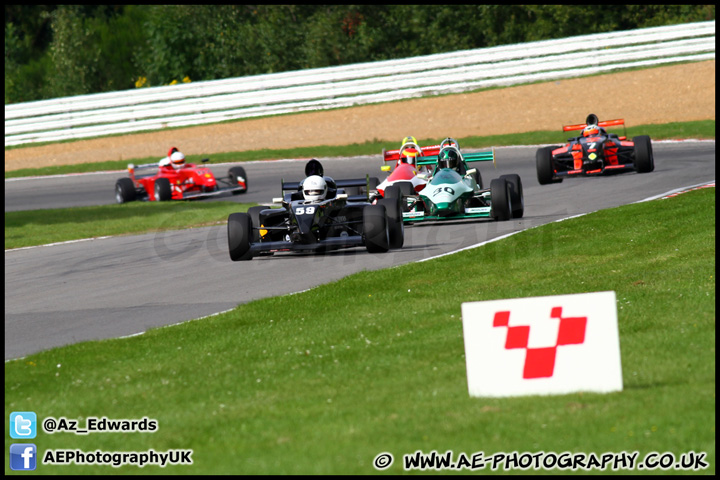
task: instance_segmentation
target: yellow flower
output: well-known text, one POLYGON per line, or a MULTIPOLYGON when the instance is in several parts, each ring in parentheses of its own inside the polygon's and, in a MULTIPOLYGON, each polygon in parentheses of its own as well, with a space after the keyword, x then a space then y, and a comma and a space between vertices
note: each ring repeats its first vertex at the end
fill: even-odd
POLYGON ((174 85, 178 83, 178 81, 174 79, 169 85, 174 85))
POLYGON ((185 76, 187 77, 184 77, 182 81, 184 82, 182 83, 189 83, 191 82, 191 78, 190 80, 189 76, 185 76))
POLYGON ((143 76, 142 76, 138 78, 138 79, 135 83, 136 88, 140 88, 144 86, 146 84, 147 80, 147 78, 143 76))

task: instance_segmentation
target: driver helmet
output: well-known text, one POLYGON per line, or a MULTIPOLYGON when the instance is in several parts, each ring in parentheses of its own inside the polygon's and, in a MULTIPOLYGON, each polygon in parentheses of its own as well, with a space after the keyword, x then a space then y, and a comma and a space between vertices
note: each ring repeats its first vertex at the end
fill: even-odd
POLYGON ((459 164, 459 159, 458 152, 453 149, 445 149, 440 155, 438 162, 440 168, 456 168, 459 164))
POLYGON ((411 165, 415 165, 416 158, 418 155, 418 151, 414 148, 410 147, 405 149, 401 152, 400 163, 406 163, 411 165))
POLYGON ((591 125, 587 125, 583 130, 583 136, 585 137, 597 135, 601 132, 597 124, 591 124, 591 125))
POLYGON ((408 136, 404 138, 402 142, 401 147, 406 144, 409 143, 417 144, 417 140, 412 136, 408 136))
POLYGON ((185 157, 184 154, 179 151, 176 151, 170 155, 170 159, 172 164, 175 168, 179 168, 184 165, 185 161, 185 157))
POLYGON ((309 177, 310 176, 316 176, 314 175, 323 176, 324 174, 324 170, 322 164, 317 159, 313 158, 307 162, 305 169, 305 175, 309 177))
POLYGON ((318 201, 323 200, 327 192, 327 184, 324 178, 318 175, 313 175, 306 178, 303 183, 303 195, 306 201, 318 201))

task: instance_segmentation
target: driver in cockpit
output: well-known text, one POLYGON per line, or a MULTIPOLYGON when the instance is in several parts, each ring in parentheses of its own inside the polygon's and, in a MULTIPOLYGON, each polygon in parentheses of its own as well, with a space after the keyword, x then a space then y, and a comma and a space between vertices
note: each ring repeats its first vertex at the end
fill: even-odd
POLYGON ((318 160, 313 158, 306 165, 305 170, 306 178, 300 182, 299 189, 303 193, 303 197, 307 200, 315 202, 324 200, 330 198, 334 198, 337 193, 337 187, 335 182, 330 176, 324 176, 324 170, 322 165, 318 160))
POLYGON ((457 170, 460 164, 460 160, 458 152, 454 149, 444 149, 440 154, 438 160, 438 164, 439 168, 451 168, 457 170))

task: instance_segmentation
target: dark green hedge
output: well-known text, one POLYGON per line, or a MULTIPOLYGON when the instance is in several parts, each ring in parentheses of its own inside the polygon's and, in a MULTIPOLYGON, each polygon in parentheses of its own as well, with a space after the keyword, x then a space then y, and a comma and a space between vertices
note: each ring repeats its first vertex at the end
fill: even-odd
POLYGON ((5 103, 11 103, 64 96, 170 84, 174 82, 207 80, 398 58, 595 33, 715 19, 715 7, 711 5, 631 5, 627 6, 487 5, 149 5, 138 6, 100 5, 10 5, 5 7, 5 103))

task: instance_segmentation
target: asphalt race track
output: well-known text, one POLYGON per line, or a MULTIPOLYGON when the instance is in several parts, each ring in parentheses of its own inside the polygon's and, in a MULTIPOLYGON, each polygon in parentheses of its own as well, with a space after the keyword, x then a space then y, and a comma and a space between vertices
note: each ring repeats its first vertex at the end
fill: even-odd
MULTIPOLYGON (((519 173, 525 193, 525 217, 504 222, 483 221, 416 225, 405 228, 405 247, 385 254, 369 254, 363 249, 346 250, 323 255, 282 254, 256 258, 249 262, 231 262, 227 251, 226 226, 220 226, 133 236, 113 237, 51 246, 5 251, 5 359, 15 358, 57 346, 81 341, 132 335, 157 326, 173 324, 230 309, 239 304, 264 297, 297 292, 338 279, 355 272, 408 263, 483 242, 496 237, 584 213, 631 203, 676 189, 715 181, 715 142, 653 143, 656 171, 645 174, 631 173, 607 177, 568 179, 560 184, 539 186, 535 170, 535 147, 509 147, 496 149, 497 169, 488 163, 478 163, 486 186, 500 174, 519 173)), ((114 203, 114 183, 123 173, 114 173, 5 181, 5 211, 28 209, 108 204, 114 203)), ((304 160, 247 163, 249 193, 224 200, 265 203, 280 195, 280 178, 291 181, 303 179, 304 160)), ((322 159, 326 174, 338 179, 363 177, 366 173, 383 179, 379 156, 347 159, 322 159)), ((224 176, 228 166, 214 167, 218 175, 224 176)), ((553 248, 561 250, 562 244, 553 244, 553 248)))

